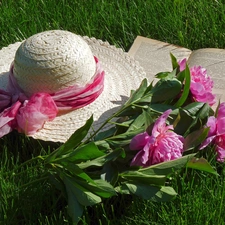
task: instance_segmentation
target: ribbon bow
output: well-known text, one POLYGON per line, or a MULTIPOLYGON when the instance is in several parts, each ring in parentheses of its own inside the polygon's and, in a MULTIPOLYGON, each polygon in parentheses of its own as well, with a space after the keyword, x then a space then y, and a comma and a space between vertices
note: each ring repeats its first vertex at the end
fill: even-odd
POLYGON ((18 130, 19 132, 23 132, 27 135, 32 135, 44 126, 45 121, 52 121, 57 116, 58 112, 63 113, 83 107, 91 103, 102 93, 104 85, 104 72, 101 67, 97 58, 94 56, 96 64, 96 72, 90 82, 83 87, 76 85, 68 87, 56 92, 51 94, 42 92, 36 93, 29 98, 26 96, 18 85, 15 78, 13 74, 13 65, 11 66, 9 74, 9 79, 8 86, 6 91, 0 89, 0 137, 2 137, 10 132, 14 129, 18 130))

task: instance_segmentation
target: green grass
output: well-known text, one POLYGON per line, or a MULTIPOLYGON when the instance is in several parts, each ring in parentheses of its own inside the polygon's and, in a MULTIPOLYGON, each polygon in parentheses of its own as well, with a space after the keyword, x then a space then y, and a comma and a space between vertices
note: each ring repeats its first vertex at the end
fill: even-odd
POLYGON ((131 0, 114 0, 110 1, 106 0, 84 0, 80 1, 66 0, 42 0, 38 1, 34 0, 6 0, 0 2, 0 27, 1 33, 0 42, 0 46, 4 46, 8 44, 28 37, 38 32, 51 29, 66 29, 82 35, 93 36, 110 42, 119 45, 127 50, 137 35, 141 35, 180 45, 194 49, 201 47, 224 47, 225 43, 224 33, 225 23, 225 15, 224 13, 225 7, 222 1, 210 0, 203 1, 187 0, 172 0, 167 2, 160 0, 147 0, 143 1, 131 0))
MULTIPOLYGON (((109 42, 124 49, 128 50, 137 35, 141 35, 193 49, 208 47, 225 48, 225 6, 222 0, 207 0, 203 1, 193 0, 173 0, 169 1, 157 0, 88 0, 1 0, 0 5, 0 48, 24 39, 38 32, 51 29, 62 29, 71 31, 81 35, 92 36, 109 42)), ((119 197, 108 200, 97 206, 87 208, 80 224, 166 224, 225 224, 225 203, 224 176, 216 177, 207 174, 194 171, 189 171, 171 182, 178 193, 176 200, 166 203, 156 203, 129 197, 119 197)), ((0 177, 0 223, 5 225, 12 224, 55 224, 70 224, 69 218, 67 214, 66 203, 59 192, 48 183, 44 182, 35 183, 28 188, 24 185, 41 175, 42 170, 31 169, 34 164, 21 169, 25 172, 21 175, 0 177), (24 186, 23 191, 18 191, 18 187, 24 186)), ((49 143, 39 143, 14 132, 0 140, 0 172, 9 171, 17 167, 23 162, 38 154, 50 151, 49 143)))

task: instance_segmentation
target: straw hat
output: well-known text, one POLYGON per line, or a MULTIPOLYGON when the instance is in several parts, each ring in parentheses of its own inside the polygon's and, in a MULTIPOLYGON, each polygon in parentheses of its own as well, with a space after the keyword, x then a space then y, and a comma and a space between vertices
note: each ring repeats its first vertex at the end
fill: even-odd
POLYGON ((93 128, 96 129, 126 101, 132 89, 137 89, 142 80, 147 76, 138 63, 132 59, 129 55, 118 48, 100 40, 94 38, 82 37, 67 31, 57 30, 52 30, 36 34, 24 41, 15 43, 1 49, 0 52, 0 89, 6 90, 9 77, 9 69, 12 62, 14 62, 13 74, 18 85, 28 98, 38 92, 44 92, 51 93, 74 85, 83 86, 90 81, 96 71, 96 63, 93 56, 97 57, 105 73, 104 78, 104 88, 101 94, 91 103, 81 108, 59 114, 51 121, 45 122, 42 128, 30 136, 34 138, 46 141, 61 142, 65 142, 75 130, 81 127, 93 113, 94 119, 94 123, 93 128))

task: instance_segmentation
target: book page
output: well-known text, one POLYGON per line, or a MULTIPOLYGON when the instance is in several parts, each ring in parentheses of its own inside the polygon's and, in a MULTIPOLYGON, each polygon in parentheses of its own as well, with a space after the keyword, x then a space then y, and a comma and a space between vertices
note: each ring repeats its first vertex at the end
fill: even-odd
MULTIPOLYGON (((195 66, 201 66, 207 69, 207 74, 213 78, 214 84, 213 92, 217 97, 217 103, 220 99, 220 102, 225 102, 225 49, 208 48, 196 50, 192 52, 191 50, 164 42, 158 41, 153 39, 147 38, 138 35, 134 42, 129 51, 128 50, 129 55, 133 56, 135 60, 137 60, 144 69, 150 82, 155 78, 154 77, 158 72, 172 71, 172 66, 170 56, 170 52, 179 60, 184 58, 188 58, 188 63, 190 67, 195 66)), ((215 108, 216 106, 212 107, 215 108)))
POLYGON ((214 86, 213 93, 217 95, 217 99, 221 102, 225 102, 225 49, 208 48, 202 49, 201 49, 193 51, 188 60, 189 67, 194 66, 201 66, 207 69, 207 74, 212 78, 214 82, 214 86))
POLYGON ((185 58, 188 58, 191 53, 191 50, 177 46, 167 43, 140 36, 139 37, 138 35, 133 44, 128 52, 129 55, 133 56, 135 60, 137 60, 144 69, 150 82, 151 81, 153 80, 155 75, 160 72, 171 71, 172 71, 172 65, 170 55, 171 52, 178 60, 185 58))

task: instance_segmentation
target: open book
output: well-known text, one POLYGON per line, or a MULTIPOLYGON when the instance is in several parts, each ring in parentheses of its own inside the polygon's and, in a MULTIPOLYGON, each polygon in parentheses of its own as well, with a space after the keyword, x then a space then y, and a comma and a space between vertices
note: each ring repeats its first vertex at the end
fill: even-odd
POLYGON ((170 52, 179 60, 187 57, 189 66, 201 66, 207 69, 207 74, 212 78, 214 82, 214 86, 213 93, 216 94, 217 98, 221 102, 225 102, 225 49, 207 48, 192 51, 189 49, 163 42, 139 36, 135 40, 128 53, 133 56, 135 60, 139 61, 140 65, 144 68, 150 81, 154 79, 154 75, 159 72, 172 71, 172 66, 170 56, 170 52))

